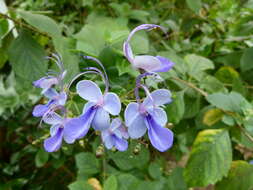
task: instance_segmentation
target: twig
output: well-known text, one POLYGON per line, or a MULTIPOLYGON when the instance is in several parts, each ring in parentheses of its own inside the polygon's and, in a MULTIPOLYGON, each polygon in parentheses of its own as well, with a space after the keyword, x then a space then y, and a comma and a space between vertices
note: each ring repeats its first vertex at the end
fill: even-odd
POLYGON ((200 93, 202 95, 206 97, 207 95, 208 97, 208 93, 197 87, 193 84, 189 82, 176 77, 172 77, 172 79, 180 82, 193 89, 200 93))
POLYGON ((248 139, 252 142, 253 142, 253 138, 242 126, 238 125, 237 126, 248 139))
POLYGON ((16 24, 22 26, 20 27, 24 27, 28 29, 38 33, 44 36, 49 37, 51 37, 46 33, 42 32, 31 26, 25 23, 19 21, 19 20, 12 18, 5 14, 1 13, 0 14, 0 18, 3 18, 8 19, 12 21, 16 24))
MULTIPOLYGON (((253 86, 247 85, 243 86, 248 89, 253 89, 253 86)), ((224 85, 230 87, 232 87, 232 84, 225 83, 224 85)))

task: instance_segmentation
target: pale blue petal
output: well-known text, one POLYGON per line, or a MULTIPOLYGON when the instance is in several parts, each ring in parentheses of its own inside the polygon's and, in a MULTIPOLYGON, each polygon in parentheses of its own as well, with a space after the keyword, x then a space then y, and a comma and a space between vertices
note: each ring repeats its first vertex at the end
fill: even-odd
POLYGON ((146 97, 143 102, 143 105, 148 108, 148 107, 157 106, 162 106, 162 105, 170 103, 172 101, 171 96, 171 94, 169 90, 165 89, 159 89, 154 91, 153 91, 150 96, 146 97))
POLYGON ((123 47, 123 51, 125 56, 128 60, 131 64, 132 63, 134 58, 132 50, 130 44, 128 42, 124 42, 123 47))
POLYGON ((159 107, 155 107, 157 108, 151 108, 147 110, 149 114, 153 117, 158 124, 162 126, 165 126, 167 122, 167 115, 165 111, 161 108, 159 107))
POLYGON ((44 93, 44 96, 48 98, 48 99, 52 99, 60 94, 58 94, 58 93, 55 89, 51 88, 47 89, 44 93))
POLYGON ((138 108, 139 110, 139 105, 136 103, 130 103, 126 108, 124 113, 125 123, 127 127, 131 125, 131 124, 139 114, 138 108))
POLYGON ((104 139, 104 144, 107 149, 112 149, 112 148, 114 145, 114 140, 111 135, 108 135, 107 138, 104 139))
POLYGON ((134 60, 133 61, 133 65, 135 68, 139 68, 144 70, 148 72, 152 72, 159 69, 161 67, 161 63, 158 58, 154 57, 155 56, 145 55, 141 55, 139 56, 135 56, 134 60))
POLYGON ((65 92, 61 92, 57 98, 58 98, 58 104, 61 105, 65 105, 67 98, 67 94, 65 92))
POLYGON ((130 137, 131 138, 136 139, 141 137, 146 133, 147 127, 144 120, 144 116, 143 116, 139 114, 136 118, 132 121, 130 126, 128 126, 128 133, 130 137))
POLYGON ((40 104, 38 105, 36 105, 33 110, 32 115, 35 117, 40 117, 44 115, 48 110, 49 109, 48 105, 44 105, 40 104))
POLYGON ((78 95, 80 96, 84 99, 88 101, 94 102, 96 103, 102 99, 103 98, 102 93, 100 89, 97 85, 97 84, 89 80, 83 80, 78 82, 76 87, 78 95))
POLYGON ((92 122, 92 125, 95 130, 97 130, 101 131, 106 129, 109 128, 110 124, 110 120, 109 113, 102 108, 100 108, 102 107, 98 108, 95 114, 94 118, 92 122))
POLYGON ((50 112, 46 113, 43 117, 43 121, 48 124, 53 125, 57 124, 62 123, 63 119, 61 116, 54 112, 50 112))
POLYGON ((121 103, 119 97, 114 93, 106 93, 104 97, 104 101, 103 108, 108 112, 113 115, 118 115, 120 113, 121 107, 121 103))
POLYGON ((59 124, 57 124, 50 127, 50 134, 51 136, 55 136, 58 131, 58 129, 62 126, 59 124))

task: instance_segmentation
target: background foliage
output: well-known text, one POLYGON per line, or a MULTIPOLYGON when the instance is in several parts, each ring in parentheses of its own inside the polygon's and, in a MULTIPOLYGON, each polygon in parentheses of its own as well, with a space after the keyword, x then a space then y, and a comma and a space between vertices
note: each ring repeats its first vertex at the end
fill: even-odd
MULTIPOLYGON (((132 189, 141 190, 185 190, 191 188, 202 187, 219 190, 249 190, 253 188, 253 165, 249 163, 253 158, 253 106, 252 102, 253 76, 253 0, 245 0, 148 0, 144 1, 138 0, 71 0, 15 0, 5 2, 1 0, 0 5, 0 154, 0 189, 7 190, 29 189, 38 190, 62 189, 79 190, 83 189, 126 190, 132 189), (170 89, 173 94, 173 103, 167 106, 166 109, 170 122, 168 126, 176 134, 173 148, 164 153, 160 153, 151 147, 145 138, 131 142, 129 150, 125 152, 106 151, 101 157, 99 137, 93 133, 71 146, 65 144, 59 152, 48 154, 42 148, 42 142, 48 135, 48 127, 38 128, 38 119, 31 116, 31 110, 36 103, 43 101, 38 90, 32 87, 31 82, 43 76, 47 70, 56 66, 45 60, 45 56, 57 52, 62 55, 64 64, 68 72, 66 82, 88 63, 80 59, 80 53, 97 57, 104 63, 110 79, 111 89, 119 94, 124 107, 134 99, 132 91, 135 77, 138 73, 134 72, 123 56, 122 43, 132 28, 143 23, 152 23, 162 25, 168 29, 168 35, 163 35, 160 31, 139 32, 131 42, 135 52, 141 54, 147 53, 164 56, 177 63, 171 72, 161 74, 166 82, 157 85, 151 81, 147 81, 152 88, 163 87, 170 89)), ((84 102, 72 93, 67 106, 73 116, 79 115, 84 102)))

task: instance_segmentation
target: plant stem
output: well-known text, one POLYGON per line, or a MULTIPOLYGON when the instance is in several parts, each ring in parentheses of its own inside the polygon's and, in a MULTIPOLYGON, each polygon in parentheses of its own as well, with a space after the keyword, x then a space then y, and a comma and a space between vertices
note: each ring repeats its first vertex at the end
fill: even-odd
POLYGON ((0 18, 4 18, 12 21, 16 24, 20 26, 28 29, 38 33, 44 36, 49 37, 51 37, 46 33, 42 32, 31 26, 27 24, 16 19, 12 18, 5 14, 1 13, 0 14, 0 18))
POLYGON ((237 126, 248 139, 253 143, 253 137, 244 129, 246 128, 241 127, 243 126, 238 125, 237 126))
POLYGON ((208 97, 208 93, 197 87, 193 84, 189 82, 176 77, 172 77, 172 79, 180 82, 193 89, 200 93, 202 95, 206 97, 207 95, 208 97))

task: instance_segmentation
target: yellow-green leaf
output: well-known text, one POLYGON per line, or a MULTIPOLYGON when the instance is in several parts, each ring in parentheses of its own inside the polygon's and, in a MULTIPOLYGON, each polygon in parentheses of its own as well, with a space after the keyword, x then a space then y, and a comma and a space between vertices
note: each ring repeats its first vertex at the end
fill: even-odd
POLYGON ((220 109, 214 108, 215 109, 211 109, 207 111, 204 115, 203 119, 203 123, 209 126, 212 126, 213 125, 222 119, 223 115, 223 113, 220 109))
POLYGON ((202 187, 206 186, 210 184, 214 184, 225 176, 226 176, 230 168, 232 160, 232 152, 230 139, 227 130, 221 129, 213 129, 211 130, 205 130, 200 132, 194 142, 193 147, 191 151, 190 156, 185 169, 184 170, 184 177, 189 187, 202 187))

